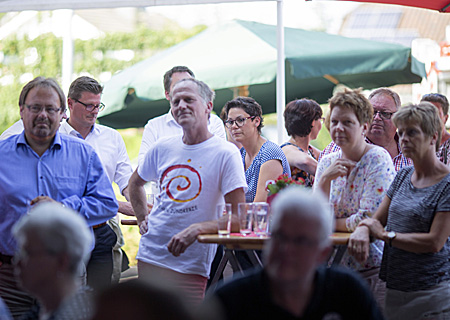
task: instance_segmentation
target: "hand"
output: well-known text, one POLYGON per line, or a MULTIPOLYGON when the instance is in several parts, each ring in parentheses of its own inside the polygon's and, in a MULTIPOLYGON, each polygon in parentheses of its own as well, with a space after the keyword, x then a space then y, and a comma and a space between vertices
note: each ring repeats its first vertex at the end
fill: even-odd
POLYGON ((351 235, 349 239, 348 246, 348 253, 355 258, 358 262, 363 263, 366 261, 369 255, 370 237, 370 232, 368 227, 359 225, 351 235))
POLYGON ((41 202, 57 202, 57 201, 47 196, 38 196, 30 201, 30 205, 33 205, 37 204, 41 202))
POLYGON ((199 233, 197 230, 195 223, 172 237, 167 246, 169 252, 171 252, 174 256, 178 256, 184 252, 191 244, 195 242, 199 233))
POLYGON ((370 218, 366 218, 360 222, 359 226, 364 226, 368 228, 372 236, 377 239, 381 239, 383 240, 386 233, 386 232, 380 221, 376 219, 370 218))
POLYGON ((148 215, 146 215, 143 221, 138 222, 139 227, 139 231, 141 235, 144 235, 148 230, 148 215))
POLYGON ((330 165, 325 171, 323 175, 328 177, 329 180, 333 180, 341 176, 348 176, 351 171, 355 166, 356 164, 357 163, 351 160, 339 158, 330 165))

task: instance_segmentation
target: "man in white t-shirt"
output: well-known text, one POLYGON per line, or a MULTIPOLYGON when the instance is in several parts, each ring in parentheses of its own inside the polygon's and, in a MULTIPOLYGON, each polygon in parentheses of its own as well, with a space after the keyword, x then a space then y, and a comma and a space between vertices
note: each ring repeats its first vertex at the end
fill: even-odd
MULTIPOLYGON (((168 113, 158 117, 149 120, 144 129, 141 145, 138 157, 138 163, 141 164, 145 155, 150 148, 159 138, 182 134, 182 128, 175 120, 171 108, 168 113)), ((183 79, 188 78, 195 78, 194 74, 188 67, 182 66, 175 66, 164 74, 164 87, 166 99, 170 102, 170 98, 169 96, 174 84, 183 79)), ((222 121, 217 115, 210 115, 208 122, 208 130, 213 134, 221 138, 226 139, 226 132, 222 121)))
MULTIPOLYGON (((244 191, 247 187, 239 150, 233 145, 209 132, 207 125, 214 94, 206 84, 193 78, 180 80, 174 87, 170 99, 173 116, 183 130, 183 135, 173 136, 162 138, 149 149, 142 162, 129 181, 130 196, 142 236, 137 257, 139 277, 159 277, 185 291, 187 298, 193 303, 199 303, 203 298, 211 263, 215 253, 215 246, 196 242, 198 234, 217 232, 217 221, 214 222, 216 206, 224 201, 232 204, 233 214, 237 214, 237 204, 245 201, 244 191), (146 197, 144 186, 145 182, 156 179, 160 180, 160 188, 153 209, 146 220, 147 212, 146 197)), ((236 233, 239 227, 236 220, 233 226, 236 233)))

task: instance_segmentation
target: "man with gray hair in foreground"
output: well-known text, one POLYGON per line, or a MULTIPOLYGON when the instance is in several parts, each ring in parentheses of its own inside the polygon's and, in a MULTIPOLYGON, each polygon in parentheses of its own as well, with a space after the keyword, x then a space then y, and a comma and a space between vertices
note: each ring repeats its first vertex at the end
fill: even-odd
POLYGON ((291 187, 279 194, 274 201, 272 207, 273 221, 271 238, 263 252, 264 268, 226 284, 215 292, 209 301, 222 307, 218 312, 226 319, 365 319, 384 319, 367 286, 350 271, 336 268, 328 268, 323 264, 330 254, 331 246, 329 239, 333 229, 333 221, 325 198, 300 187, 291 187))
POLYGON ((79 272, 83 262, 87 263, 93 243, 93 237, 85 220, 76 212, 57 203, 46 202, 37 205, 13 227, 13 234, 18 243, 18 250, 15 257, 16 275, 21 286, 38 300, 38 304, 34 306, 22 319, 66 319, 79 320, 90 319, 92 315, 90 293, 84 289, 80 287, 79 272))

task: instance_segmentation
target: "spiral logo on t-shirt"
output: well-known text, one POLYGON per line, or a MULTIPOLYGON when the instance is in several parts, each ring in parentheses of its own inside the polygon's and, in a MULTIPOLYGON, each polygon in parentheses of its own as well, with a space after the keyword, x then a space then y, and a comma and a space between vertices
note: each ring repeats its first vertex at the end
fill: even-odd
POLYGON ((176 202, 182 203, 191 201, 199 196, 202 188, 202 184, 200 175, 197 170, 187 165, 183 165, 173 165, 166 169, 162 176, 160 181, 160 185, 162 186, 169 198, 176 202))

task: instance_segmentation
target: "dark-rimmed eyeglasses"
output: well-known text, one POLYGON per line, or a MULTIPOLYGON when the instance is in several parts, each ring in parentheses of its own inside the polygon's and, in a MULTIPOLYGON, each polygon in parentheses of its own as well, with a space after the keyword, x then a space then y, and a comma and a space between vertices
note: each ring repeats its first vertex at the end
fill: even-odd
POLYGON ((44 109, 46 113, 50 115, 54 115, 55 114, 61 110, 61 108, 50 107, 46 107, 39 105, 26 105, 25 103, 25 105, 32 113, 39 114, 44 109))
POLYGON ((229 120, 225 121, 225 125, 227 128, 231 128, 235 123, 237 126, 238 127, 242 127, 245 123, 247 119, 251 119, 252 120, 256 117, 254 116, 248 116, 250 117, 242 118, 238 118, 234 120, 229 120))
POLYGON ((374 110, 373 117, 374 119, 378 113, 380 117, 380 118, 384 120, 388 120, 391 119, 392 115, 396 112, 389 112, 374 110))
POLYGON ((94 111, 97 107, 99 112, 103 110, 105 107, 105 105, 101 102, 97 105, 90 104, 86 104, 82 102, 77 99, 71 98, 75 101, 81 104, 85 107, 86 111, 90 112, 94 111))

